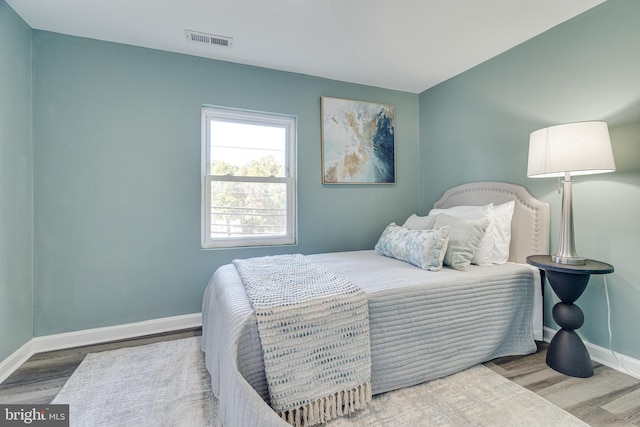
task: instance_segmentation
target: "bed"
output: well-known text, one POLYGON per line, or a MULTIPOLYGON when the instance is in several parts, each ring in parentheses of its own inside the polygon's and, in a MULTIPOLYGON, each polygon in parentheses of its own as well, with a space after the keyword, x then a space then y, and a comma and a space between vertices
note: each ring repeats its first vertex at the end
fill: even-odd
MULTIPOLYGON (((471 265, 466 272, 446 267, 437 272, 427 271, 403 261, 383 256, 372 250, 317 254, 306 257, 361 287, 368 300, 371 353, 371 387, 374 395, 442 377, 497 357, 536 352, 535 340, 542 340, 542 299, 539 272, 525 263, 526 255, 548 253, 549 239, 549 205, 532 197, 522 186, 498 182, 482 182, 462 185, 447 190, 434 205, 435 210, 463 206, 503 205, 513 201, 508 256, 508 263, 490 266, 471 265)), ((270 407, 261 346, 255 316, 238 272, 232 263, 216 270, 205 292, 203 303, 203 332, 202 343, 207 368, 211 374, 213 391, 219 400, 221 421, 225 427, 248 426, 289 426, 270 407)))

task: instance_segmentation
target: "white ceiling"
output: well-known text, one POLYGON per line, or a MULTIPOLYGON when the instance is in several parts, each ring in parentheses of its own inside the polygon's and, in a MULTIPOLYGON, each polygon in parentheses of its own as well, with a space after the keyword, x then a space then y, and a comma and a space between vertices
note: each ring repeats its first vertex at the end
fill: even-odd
POLYGON ((418 93, 491 58, 605 1, 602 0, 155 0, 5 0, 32 28, 84 37, 312 75, 349 82, 418 93), (233 37, 232 48, 188 42, 184 29, 233 37))

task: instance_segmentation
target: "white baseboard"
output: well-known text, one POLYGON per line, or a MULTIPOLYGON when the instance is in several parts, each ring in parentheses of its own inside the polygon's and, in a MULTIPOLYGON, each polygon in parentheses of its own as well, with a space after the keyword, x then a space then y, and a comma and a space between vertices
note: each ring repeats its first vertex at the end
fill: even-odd
POLYGON ((0 384, 35 353, 39 353, 113 341, 186 329, 195 328, 202 326, 201 313, 176 316, 114 326, 90 329, 38 337, 33 338, 0 363, 0 384))
POLYGON ((0 384, 16 370, 34 354, 34 351, 32 349, 32 340, 30 340, 10 355, 5 359, 0 362, 0 384))
MULTIPOLYGON (((640 360, 632 358, 628 356, 613 352, 609 349, 584 341, 586 347, 592 360, 606 366, 640 379, 640 360)), ((548 327, 544 327, 544 341, 550 342, 557 331, 548 327)))
POLYGON ((184 329, 195 328, 201 326, 201 313, 192 314, 156 319, 128 324, 105 327, 58 334, 36 337, 32 339, 33 349, 35 353, 64 349, 107 342, 143 336, 184 329))

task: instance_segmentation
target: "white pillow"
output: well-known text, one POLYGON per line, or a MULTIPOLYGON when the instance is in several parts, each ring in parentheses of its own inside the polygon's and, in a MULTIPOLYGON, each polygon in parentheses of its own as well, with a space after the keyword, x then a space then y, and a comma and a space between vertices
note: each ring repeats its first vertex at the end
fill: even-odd
POLYGON ((451 216, 474 221, 488 219, 489 223, 484 236, 479 244, 471 261, 474 264, 485 266, 493 264, 493 253, 495 245, 494 207, 492 203, 484 206, 468 206, 462 205, 444 209, 432 209, 428 215, 432 216, 444 213, 451 216))
POLYGON ((511 236, 511 224, 515 205, 515 201, 511 201, 503 204, 494 206, 494 230, 495 240, 492 255, 492 263, 497 264, 503 264, 508 261, 511 236))
POLYGON ((511 223, 515 205, 514 200, 494 207, 493 203, 482 206, 457 206, 446 209, 432 209, 428 215, 436 215, 442 213, 469 220, 476 220, 490 218, 491 221, 487 229, 484 237, 480 243, 471 262, 478 265, 485 266, 496 264, 503 264, 508 261, 511 236, 511 223))
POLYGON ((462 205, 444 209, 431 209, 428 215, 436 215, 441 213, 445 213, 449 215, 469 220, 477 220, 492 216, 493 214, 493 203, 482 206, 468 206, 462 205))

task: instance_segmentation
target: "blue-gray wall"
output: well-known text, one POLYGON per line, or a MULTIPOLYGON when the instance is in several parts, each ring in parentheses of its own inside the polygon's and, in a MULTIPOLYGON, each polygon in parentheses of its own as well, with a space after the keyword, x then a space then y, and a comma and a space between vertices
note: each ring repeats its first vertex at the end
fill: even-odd
POLYGON ((289 252, 307 253, 372 248, 382 230, 391 221, 401 221, 418 209, 419 173, 418 95, 92 40, 34 30, 35 82, 34 108, 35 268, 35 336, 199 312, 204 289, 214 269, 234 258, 289 252), (203 103, 296 115, 298 128, 298 185, 299 243, 296 247, 202 251, 200 247, 200 187, 201 135, 200 110, 203 103), (396 109, 397 185, 325 186, 321 185, 320 96, 329 96, 394 104, 396 109))
MULTIPOLYGON (((633 327, 639 320, 640 274, 635 267, 635 246, 640 240, 640 61, 640 3, 635 0, 613 0, 424 93, 417 95, 31 30, 12 10, 0 0, 0 307, 0 361, 33 336, 126 323, 199 311, 202 293, 213 270, 234 258, 295 251, 304 253, 370 248, 387 222, 402 221, 415 210, 425 211, 448 187, 469 181, 502 180, 525 185, 533 194, 553 204, 552 247, 556 246, 560 200, 554 180, 525 178, 528 134, 539 127, 579 120, 608 120, 618 169, 617 173, 577 178, 574 193, 577 249, 581 255, 613 263, 617 272, 607 277, 612 299, 613 349, 640 359, 640 346, 633 327), (299 245, 295 247, 206 251, 200 250, 200 106, 204 103, 297 115, 298 119, 299 245), (322 95, 395 104, 398 184, 391 186, 322 186, 320 182, 320 100, 322 95)), ((595 277, 579 302, 587 318, 581 334, 592 342, 607 347, 607 317, 603 277, 595 277)), ((549 312, 554 299, 547 288, 545 322, 555 328, 549 312)))
MULTIPOLYGON (((425 211, 450 186, 471 181, 490 180, 508 181, 526 186, 534 195, 550 203, 552 207, 552 252, 557 248, 561 197, 557 192, 557 181, 553 179, 530 179, 526 177, 529 132, 552 125, 576 121, 603 120, 609 123, 617 171, 611 174, 577 177, 574 181, 574 215, 577 251, 580 255, 614 264, 616 272, 607 277, 611 301, 611 319, 614 350, 640 359, 640 343, 636 326, 640 323, 640 273, 636 248, 640 242, 640 56, 640 2, 636 0, 610 0, 602 5, 458 76, 420 94, 421 187, 421 210, 425 211)), ((577 302, 585 314, 585 325, 578 331, 587 341, 608 348, 607 307, 603 276, 593 276, 586 292, 577 302)), ((551 316, 551 308, 556 301, 548 286, 545 298, 545 325, 557 328, 551 316)))
POLYGON ((33 237, 31 109, 32 101, 31 29, 4 1, 0 0, 0 362, 32 338, 33 328, 32 318, 33 274, 33 237))

